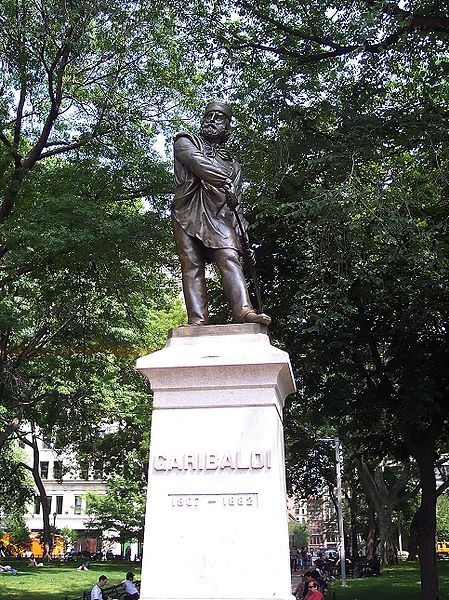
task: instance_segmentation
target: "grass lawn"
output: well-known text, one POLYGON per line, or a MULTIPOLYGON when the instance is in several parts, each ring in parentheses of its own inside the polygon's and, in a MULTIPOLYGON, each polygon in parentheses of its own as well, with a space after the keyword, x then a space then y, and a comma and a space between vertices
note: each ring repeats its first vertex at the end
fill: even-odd
POLYGON ((140 566, 121 561, 93 562, 90 566, 90 571, 76 571, 79 564, 74 562, 62 563, 55 562, 47 564, 42 568, 27 568, 27 560, 2 559, 2 564, 9 564, 18 571, 17 575, 0 575, 0 600, 64 600, 66 593, 69 600, 82 596, 84 590, 92 588, 100 575, 105 574, 109 579, 107 586, 117 584, 124 579, 127 571, 132 570, 136 575, 136 579, 140 580, 140 566))
MULTIPOLYGON (((420 585, 419 568, 417 563, 412 563, 404 562, 399 565, 394 567, 383 567, 381 570, 381 575, 377 577, 354 579, 348 579, 348 588, 341 588, 337 583, 332 585, 331 591, 335 591, 336 596, 336 600, 420 600, 420 585)), ((439 572, 440 592, 443 598, 449 597, 449 562, 439 562, 439 572)), ((326 597, 332 600, 332 593, 328 593, 326 597)))
MULTIPOLYGON (((136 579, 140 579, 140 568, 123 561, 93 562, 89 572, 75 570, 79 563, 50 563, 39 569, 31 569, 27 567, 27 561, 19 560, 11 560, 7 563, 20 571, 17 575, 0 575, 0 600, 64 600, 66 593, 69 600, 81 596, 84 590, 91 589, 101 573, 109 577, 108 585, 116 584, 123 580, 126 572, 131 569, 136 575, 136 579)), ((378 577, 348 580, 348 588, 341 588, 336 581, 326 596, 328 600, 333 600, 332 592, 335 592, 337 600, 420 600, 420 581, 417 563, 402 563, 396 567, 382 568, 382 575, 378 577)), ((443 597, 449 597, 449 561, 439 563, 440 581, 440 590, 443 597)), ((256 572, 251 576, 257 576, 256 572)), ((2 564, 6 564, 3 559, 2 564)))

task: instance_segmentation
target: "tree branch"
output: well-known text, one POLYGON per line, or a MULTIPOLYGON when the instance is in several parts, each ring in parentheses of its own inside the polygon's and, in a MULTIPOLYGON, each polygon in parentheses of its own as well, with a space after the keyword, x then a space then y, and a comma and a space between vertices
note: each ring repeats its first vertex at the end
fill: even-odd
POLYGON ((381 382, 385 385, 387 391, 392 395, 394 394, 394 389, 386 373, 386 368, 384 364, 378 348, 377 343, 372 333, 372 329, 370 321, 360 296, 360 281, 357 279, 351 286, 348 292, 348 296, 357 309, 359 317, 358 321, 360 328, 361 335, 362 335, 369 348, 375 369, 381 382))
POLYGON ((431 31, 439 33, 449 33, 449 17, 444 16, 424 15, 420 15, 410 11, 400 8, 397 4, 390 2, 380 2, 377 0, 365 0, 367 5, 387 15, 391 16, 397 20, 406 23, 408 31, 417 30, 431 31))
POLYGON ((365 462, 359 459, 355 458, 355 460, 361 483, 367 494, 372 501, 375 507, 376 511, 380 510, 382 506, 383 502, 378 489, 370 472, 368 467, 365 462))
POLYGON ((448 479, 444 482, 437 488, 436 493, 437 497, 441 496, 449 487, 449 479, 448 479))
POLYGON ((389 499, 394 500, 405 487, 410 479, 410 464, 408 461, 405 465, 404 469, 394 485, 390 488, 389 493, 389 499))
POLYGON ((373 43, 367 41, 357 44, 342 45, 325 37, 311 33, 305 33, 298 28, 284 23, 278 19, 267 14, 245 0, 241 3, 249 12, 261 21, 274 27, 276 31, 281 32, 296 39, 314 43, 324 47, 332 48, 334 50, 307 54, 284 45, 277 46, 242 40, 239 36, 234 35, 234 43, 227 44, 230 49, 251 49, 264 51, 283 57, 295 58, 298 64, 309 64, 332 58, 347 55, 355 52, 375 54, 395 45, 404 34, 408 34, 414 31, 430 31, 440 33, 449 33, 449 17, 443 16, 436 16, 418 15, 400 8, 396 4, 389 2, 379 2, 375 0, 364 0, 369 6, 391 16, 400 22, 401 26, 395 31, 379 42, 373 43))
POLYGON ((45 158, 67 152, 71 150, 79 148, 88 143, 93 136, 89 135, 75 142, 69 143, 64 143, 63 147, 56 148, 53 150, 42 152, 37 160, 41 160, 45 158))
POLYGON ((419 481, 418 481, 412 489, 408 492, 402 495, 397 498, 397 503, 398 505, 403 503, 409 500, 415 496, 420 490, 421 489, 421 485, 419 481))
POLYGON ((352 53, 356 50, 362 48, 359 46, 352 46, 341 48, 338 50, 331 51, 315 54, 305 55, 302 52, 291 50, 283 46, 275 47, 257 43, 247 42, 227 45, 229 49, 250 49, 266 51, 283 57, 288 56, 296 59, 297 65, 308 64, 331 58, 337 57, 352 53))
POLYGON ((22 157, 18 152, 15 146, 14 145, 8 138, 4 133, 3 131, 0 131, 0 140, 7 148, 9 152, 14 159, 17 168, 18 163, 20 164, 22 157))
POLYGON ((241 2, 242 6, 258 17, 262 21, 269 23, 275 27, 276 29, 305 41, 309 41, 332 48, 339 50, 343 48, 341 45, 334 42, 313 34, 307 34, 295 27, 290 26, 262 12, 254 5, 244 0, 241 2))
POLYGON ((23 110, 26 98, 26 83, 25 79, 22 74, 22 78, 20 90, 20 95, 17 110, 17 116, 15 121, 14 130, 14 135, 13 144, 16 149, 18 148, 20 142, 23 114, 23 110))

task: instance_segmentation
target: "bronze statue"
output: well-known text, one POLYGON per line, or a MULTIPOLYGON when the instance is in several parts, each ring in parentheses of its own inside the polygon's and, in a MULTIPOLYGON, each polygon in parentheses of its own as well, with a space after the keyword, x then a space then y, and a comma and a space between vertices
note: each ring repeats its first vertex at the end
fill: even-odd
POLYGON ((240 323, 259 323, 268 326, 272 319, 264 313, 257 314, 251 303, 242 268, 242 234, 246 232, 247 221, 237 212, 242 193, 240 165, 224 146, 229 136, 232 113, 230 107, 225 103, 214 101, 206 106, 199 135, 185 132, 175 135, 174 148, 176 191, 172 209, 172 223, 179 257, 181 262, 183 290, 188 314, 188 325, 207 325, 209 321, 205 281, 205 266, 207 262, 215 262, 220 272, 224 291, 232 310, 234 321, 240 323))

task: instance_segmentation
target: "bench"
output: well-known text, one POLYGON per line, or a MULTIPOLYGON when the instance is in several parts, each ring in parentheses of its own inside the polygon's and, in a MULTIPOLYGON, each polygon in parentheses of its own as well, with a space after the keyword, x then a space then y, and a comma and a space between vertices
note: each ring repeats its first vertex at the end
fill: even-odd
MULTIPOLYGON (((115 600, 127 600, 128 595, 123 587, 119 587, 115 585, 103 588, 102 592, 105 599, 109 596, 115 600)), ((83 596, 72 599, 66 595, 64 600, 90 600, 91 594, 91 589, 84 591, 83 596)), ((134 583, 140 591, 140 581, 136 581, 132 583, 134 583)))
MULTIPOLYGON (((128 595, 123 587, 119 587, 114 585, 112 586, 103 588, 102 590, 104 599, 111 595, 111 598, 119 600, 127 600, 128 595)), ((90 600, 91 589, 84 592, 83 600, 90 600)), ((134 582, 137 588, 140 590, 140 582, 134 582)))

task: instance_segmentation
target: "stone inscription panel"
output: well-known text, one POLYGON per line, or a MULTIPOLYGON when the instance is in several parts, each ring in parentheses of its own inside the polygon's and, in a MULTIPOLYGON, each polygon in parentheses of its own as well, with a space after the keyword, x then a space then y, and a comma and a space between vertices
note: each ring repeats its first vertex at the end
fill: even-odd
POLYGON ((226 508, 239 510, 258 506, 258 493, 223 493, 221 494, 169 494, 168 498, 171 507, 177 510, 188 509, 203 508, 207 507, 214 508, 226 508))
POLYGON ((153 461, 153 470, 156 472, 172 472, 176 473, 185 472, 239 470, 247 470, 254 471, 269 470, 271 467, 271 450, 260 450, 243 451, 207 452, 201 453, 187 452, 178 454, 160 453, 156 452, 153 461))

